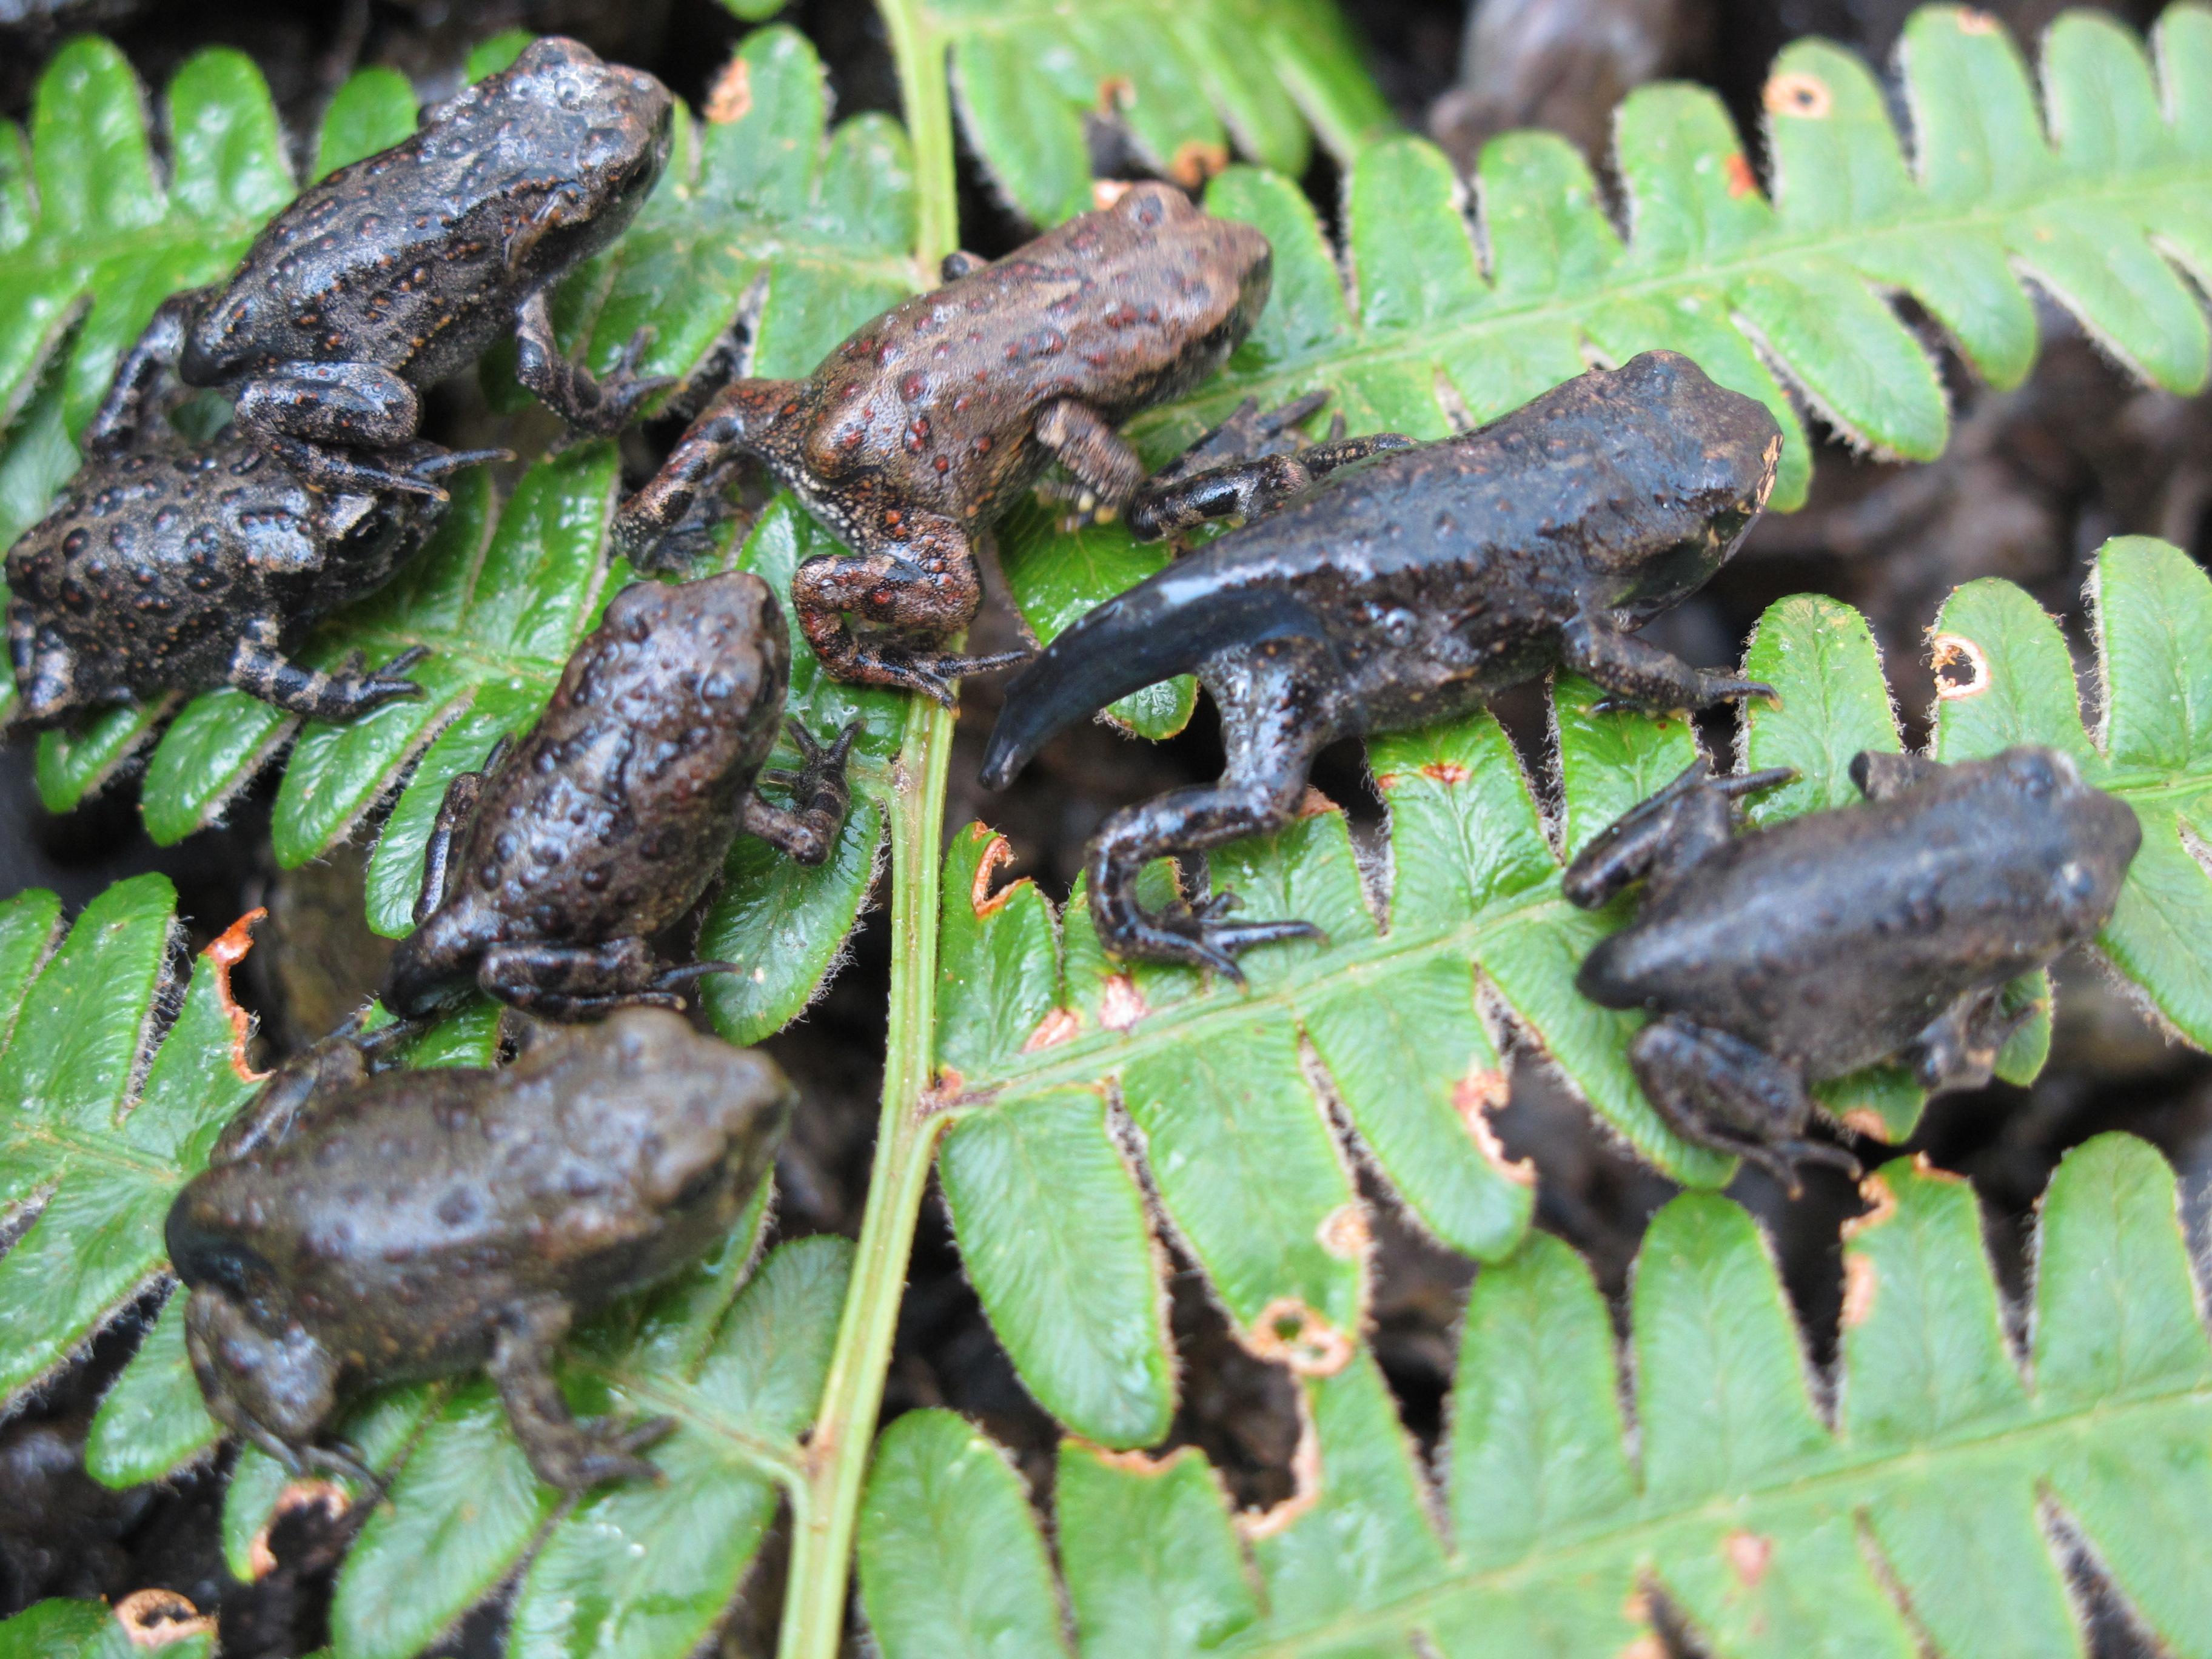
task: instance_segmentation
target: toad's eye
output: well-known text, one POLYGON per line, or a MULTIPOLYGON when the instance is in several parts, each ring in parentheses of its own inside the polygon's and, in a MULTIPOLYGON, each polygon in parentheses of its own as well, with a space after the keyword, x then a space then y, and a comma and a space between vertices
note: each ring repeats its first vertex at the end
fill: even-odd
POLYGON ((2068 860, 2058 867, 2052 878, 2051 891, 2053 901, 2063 908, 2074 908, 2087 903, 2094 895, 2097 884, 2095 874, 2081 860, 2068 860))
POLYGON ((681 1211, 705 1206, 716 1197, 720 1190, 728 1183, 730 1170, 721 1163, 713 1162, 706 1164, 687 1179, 668 1206, 670 1209, 681 1211))
POLYGON ((241 1302, 252 1301, 274 1276, 269 1265, 260 1255, 234 1238, 195 1225, 173 1213, 167 1231, 167 1244, 173 1264, 179 1277, 188 1285, 218 1287, 241 1302))

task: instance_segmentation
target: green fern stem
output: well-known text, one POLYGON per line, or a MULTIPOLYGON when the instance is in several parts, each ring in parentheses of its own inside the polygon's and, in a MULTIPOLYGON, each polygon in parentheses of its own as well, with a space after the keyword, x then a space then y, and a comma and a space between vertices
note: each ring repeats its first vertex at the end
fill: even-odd
MULTIPOLYGON (((780 1659, 836 1659, 842 1641, 855 1528, 921 1206, 945 1117, 927 1106, 933 1076, 942 825, 954 716, 930 699, 916 696, 911 703, 893 778, 888 815, 892 848, 892 963, 884 1076, 875 1155, 858 1248, 821 1408, 809 1440, 807 1484, 794 1497, 793 1541, 779 1645, 780 1659)), ((916 260, 929 273, 957 246, 957 202, 951 107, 941 44, 933 62, 927 26, 912 0, 878 0, 897 67, 916 171, 916 260)))
POLYGON ((793 1547, 779 1650, 781 1659, 836 1659, 842 1638, 854 1528, 889 1364, 916 1221, 945 1115, 928 1109, 933 1043, 941 827, 954 716, 930 700, 916 697, 910 710, 890 795, 893 953, 884 1079, 875 1157, 858 1249, 821 1409, 809 1439, 807 1481, 795 1509, 793 1547))
POLYGON ((896 66, 909 137, 913 147, 917 186, 916 258, 933 275, 944 257, 958 246, 957 200, 953 131, 945 41, 932 32, 915 0, 878 0, 896 66))
POLYGON ((934 1028, 941 829, 953 714, 927 698, 914 699, 894 776, 889 813, 892 846, 892 966, 884 1079, 874 1162, 859 1244, 821 1408, 809 1441, 807 1478, 794 1503, 794 1538, 779 1649, 781 1659, 835 1659, 842 1640, 855 1525, 891 1352, 915 1225, 938 1141, 948 1118, 929 1106, 934 1028))

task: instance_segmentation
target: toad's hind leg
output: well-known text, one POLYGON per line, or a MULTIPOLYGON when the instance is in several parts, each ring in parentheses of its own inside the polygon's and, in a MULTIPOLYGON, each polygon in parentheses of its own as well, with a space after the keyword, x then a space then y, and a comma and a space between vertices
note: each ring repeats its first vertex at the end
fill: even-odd
POLYGON ((720 490, 737 465, 747 454, 759 454, 763 440, 786 412, 797 407, 800 382, 745 378, 724 386, 693 422, 655 476, 618 509, 612 526, 613 547, 641 570, 678 570, 702 546, 721 516, 720 490))
POLYGON ((1802 1188, 1795 1167, 1801 1163, 1824 1163, 1857 1176, 1861 1166, 1847 1150, 1804 1135, 1815 1110, 1801 1074, 1783 1061, 1741 1038, 1670 1015, 1645 1026, 1631 1042, 1627 1057, 1644 1091, 1666 1122, 1686 1139, 1717 1151, 1741 1156, 1766 1169, 1795 1197, 1802 1188))
POLYGON ((303 667, 264 641, 247 636, 237 643, 226 678, 230 684, 291 714, 333 721, 349 720, 397 699, 420 697, 422 687, 401 675, 426 653, 424 647, 411 647, 374 671, 363 672, 356 656, 335 671, 327 672, 303 667))
POLYGON ((444 500, 446 491, 411 466, 392 465, 374 452, 408 445, 420 429, 420 398, 411 384, 388 368, 369 362, 297 362, 251 377, 240 388, 234 410, 237 426, 312 486, 366 492, 386 490, 444 500))
POLYGON ((1027 659, 1026 651, 970 656, 916 645, 916 640, 940 640, 966 628, 980 606, 981 592, 969 538, 956 521, 939 515, 910 512, 902 515, 899 541, 879 541, 872 552, 811 558, 793 574, 791 592, 801 628, 823 666, 837 679, 921 691, 952 708, 954 679, 1027 659), (847 614, 879 631, 865 637, 852 631, 847 614))
POLYGON ((489 1367, 513 1429, 535 1474, 546 1483, 574 1492, 613 1480, 660 1480, 660 1471, 638 1454, 667 1436, 676 1427, 672 1418, 659 1417, 627 1424, 605 1418, 578 1423, 562 1395, 551 1370, 557 1346, 572 1321, 566 1304, 543 1299, 508 1310, 502 1318, 489 1367))
POLYGON ((1091 843, 1086 866, 1092 915, 1103 941, 1117 956, 1182 962, 1206 967, 1242 983, 1237 955, 1255 945, 1290 939, 1321 937, 1320 929, 1302 919, 1232 923, 1222 918, 1237 902, 1233 894, 1218 892, 1203 907, 1148 913, 1137 900, 1137 882, 1147 863, 1167 853, 1200 851, 1291 823, 1303 799, 1313 757, 1337 733, 1313 690, 1329 672, 1325 647, 1312 641, 1291 636, 1226 653, 1210 664, 1206 682, 1219 706, 1228 763, 1215 785, 1180 789, 1109 816, 1091 843))
POLYGON ((1772 687, 1723 671, 1693 667, 1655 645, 1617 630, 1604 621, 1584 615, 1573 618, 1560 631, 1562 654, 1567 666, 1597 684, 1608 695, 1595 706, 1599 713, 1621 707, 1662 713, 1680 709, 1702 709, 1718 702, 1754 696, 1775 696, 1772 687))
POLYGON ((590 1018, 628 1004, 647 1004, 680 1009, 687 1005, 680 991, 707 974, 736 971, 736 964, 717 962, 672 964, 659 957, 642 938, 629 936, 595 945, 519 944, 494 946, 483 953, 477 975, 481 989, 521 1011, 562 1021, 590 1018))

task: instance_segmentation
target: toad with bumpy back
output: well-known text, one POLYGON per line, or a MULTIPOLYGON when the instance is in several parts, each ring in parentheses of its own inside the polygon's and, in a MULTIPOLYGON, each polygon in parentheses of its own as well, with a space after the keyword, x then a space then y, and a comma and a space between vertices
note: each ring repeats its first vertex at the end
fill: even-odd
POLYGON ((317 1443, 339 1406, 370 1387, 489 1367, 518 1439, 541 1480, 573 1491, 612 1479, 659 1478, 639 1453, 672 1429, 672 1420, 575 1422, 551 1374, 556 1349, 573 1322, 695 1262, 727 1233, 770 1168, 796 1093, 771 1060, 692 1032, 679 1017, 659 1009, 627 1009, 592 1029, 544 1031, 509 1067, 369 1073, 360 1048, 335 1039, 281 1071, 222 1135, 210 1168, 185 1185, 167 1214, 167 1249, 191 1295, 185 1311, 187 1354, 212 1416, 296 1472, 309 1466, 360 1471, 350 1453, 317 1443))
MULTIPOLYGON (((1137 903, 1136 880, 1151 860, 1283 828, 1297 812, 1314 755, 1338 738, 1448 720, 1561 661, 1603 686, 1612 702, 1656 710, 1702 707, 1771 690, 1729 673, 1691 667, 1629 632, 1695 590, 1733 553, 1771 490, 1782 434, 1763 404, 1714 384, 1689 359, 1663 350, 1577 377, 1475 432, 1336 470, 1278 508, 1197 550, 1081 618, 1011 685, 982 769, 986 787, 1002 788, 1056 731, 1145 686, 1194 668, 1218 707, 1228 764, 1218 784, 1181 790, 1110 816, 1089 846, 1089 897, 1102 942, 1116 955, 1187 962, 1239 979, 1234 957, 1247 947, 1316 932, 1302 921, 1224 921, 1232 895, 1155 915, 1137 903)), ((1187 517, 1264 511, 1279 490, 1280 457, 1193 474, 1167 510, 1187 517)))
POLYGON ((166 301, 118 371, 118 389, 147 386, 168 364, 191 386, 222 388, 235 399, 237 424, 310 483, 343 489, 440 494, 434 480, 385 453, 411 443, 420 427, 419 391, 470 364, 512 329, 519 338, 518 377, 574 427, 600 434, 615 432, 665 380, 638 380, 631 371, 648 337, 634 338, 616 375, 603 382, 559 356, 547 303, 558 279, 618 237, 652 191, 670 152, 672 97, 652 75, 605 64, 577 42, 553 36, 531 44, 512 65, 434 109, 414 137, 311 185, 260 233, 228 282, 166 301))
MULTIPOLYGON (((17 541, 6 557, 8 652, 20 696, 15 721, 27 727, 67 726, 101 707, 228 684, 294 714, 334 720, 353 717, 420 689, 398 674, 422 653, 411 650, 370 673, 356 660, 331 672, 305 668, 289 656, 314 620, 380 585, 429 535, 442 512, 442 495, 325 490, 308 486, 231 427, 205 443, 187 443, 152 402, 134 396, 87 442, 88 458, 49 514, 17 541)), ((392 452, 389 464, 426 483, 484 457, 414 444, 392 452)))
POLYGON ((801 773, 761 772, 776 738, 788 684, 790 642, 782 611, 769 586, 750 573, 732 573, 674 586, 647 580, 623 591, 572 655, 545 712, 518 746, 501 743, 482 771, 460 774, 448 787, 428 847, 416 932, 400 943, 388 970, 383 1000, 402 1017, 425 1017, 473 984, 519 1008, 558 1020, 587 1018, 627 1000, 684 1006, 679 988, 730 963, 669 964, 650 939, 684 919, 719 874, 739 828, 812 865, 829 858, 850 799, 843 770, 855 726, 822 748, 793 720, 787 726, 805 763, 801 773), (791 790, 793 808, 773 805, 754 788, 761 778, 791 790))
MULTIPOLYGON (((1143 464, 1114 428, 1139 410, 1186 392, 1216 371, 1250 331, 1268 295, 1272 250, 1255 228, 1206 215, 1170 185, 1134 185, 1113 206, 1071 219, 991 264, 959 254, 945 261, 945 286, 903 303, 855 331, 805 380, 739 380, 724 389, 694 423, 657 476, 618 512, 615 545, 642 568, 671 568, 690 555, 720 510, 719 490, 743 456, 757 457, 854 552, 808 560, 794 574, 792 594, 801 627, 828 672, 843 680, 920 690, 950 705, 955 678, 1018 659, 1022 653, 971 659, 934 647, 972 620, 981 599, 975 549, 994 522, 1056 458, 1073 476, 1081 510, 1111 512, 1142 503, 1143 464)), ((1319 467, 1341 458, 1316 451, 1319 467)))
POLYGON ((1901 1054, 1929 1091, 1983 1085, 2004 1042, 2031 1011, 2006 1016, 1998 1000, 2004 985, 2094 937, 2110 918, 2142 835, 2131 808, 2082 781, 2072 759, 2049 748, 2021 746, 1985 760, 1946 765, 1917 757, 1863 751, 1850 768, 1866 803, 1796 817, 1732 837, 1730 798, 1788 780, 1787 770, 1713 779, 1698 764, 1600 834, 1567 870, 1565 896, 1584 908, 1601 905, 1640 876, 1646 884, 1638 919, 1593 948, 1577 977, 1581 993, 1608 1008, 1644 1008, 1656 1018, 1632 1039, 1628 1056, 1645 1093, 1663 1118, 1688 1139, 1762 1164, 1795 1193, 1798 1161, 1857 1167, 1843 1148, 1805 1138, 1814 1109, 1807 1087, 1901 1054))

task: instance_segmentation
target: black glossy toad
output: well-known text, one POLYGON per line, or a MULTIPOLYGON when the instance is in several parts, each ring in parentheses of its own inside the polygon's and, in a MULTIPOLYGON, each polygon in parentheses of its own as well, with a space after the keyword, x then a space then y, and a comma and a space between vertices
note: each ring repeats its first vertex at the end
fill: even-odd
POLYGON ((1646 884, 1638 919, 1595 947, 1577 977, 1582 994, 1610 1008, 1645 1008, 1655 1017, 1632 1040, 1628 1056, 1645 1093, 1665 1120, 1689 1139, 1761 1163, 1794 1191, 1799 1160, 1857 1167, 1844 1149, 1805 1136, 1814 1110, 1807 1086, 1900 1055, 1929 1091, 1986 1084, 1998 1050, 2022 1018, 2001 1010, 2001 988, 2094 936, 2110 918, 2142 831, 2126 804, 2082 781, 2074 761, 2054 750, 2021 746, 1984 760, 1946 765, 1915 757, 1862 751, 1850 767, 1866 803, 1797 817, 1732 836, 1729 799, 1789 778, 1787 771, 1712 779, 1698 765, 1600 834, 1567 870, 1565 896, 1592 908, 1641 877, 1646 884))
POLYGON ((1237 979, 1236 954, 1255 945, 1314 933, 1304 921, 1227 921, 1232 895, 1152 915, 1137 902, 1136 879, 1150 860, 1282 828, 1296 814, 1315 754, 1339 737, 1421 726, 1463 714, 1492 694, 1562 663, 1600 684, 1618 703, 1667 711, 1770 691, 1731 672, 1690 667, 1630 631, 1698 587, 1733 552, 1771 490, 1782 434, 1762 404, 1717 386, 1685 356, 1650 351, 1612 371, 1591 370, 1476 432, 1341 466, 1297 490, 1318 468, 1286 469, 1280 457, 1184 476, 1157 512, 1170 525, 1230 511, 1261 514, 1082 617, 1012 684, 982 769, 986 787, 1003 787, 1054 732, 1146 685, 1193 668, 1219 708, 1228 765, 1218 784, 1180 790, 1109 817, 1087 850, 1089 896, 1102 941, 1116 955, 1187 961, 1237 979), (1284 486, 1298 491, 1267 512, 1284 486))

